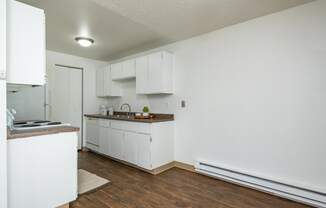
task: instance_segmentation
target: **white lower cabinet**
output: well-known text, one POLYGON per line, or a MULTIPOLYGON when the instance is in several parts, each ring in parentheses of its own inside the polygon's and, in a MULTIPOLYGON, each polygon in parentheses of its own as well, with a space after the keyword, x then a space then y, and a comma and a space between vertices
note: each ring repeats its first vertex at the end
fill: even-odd
POLYGON ((139 150, 138 145, 138 140, 139 134, 131 132, 125 132, 124 135, 124 149, 123 156, 124 154, 124 159, 130 163, 137 165, 138 165, 138 154, 139 150))
POLYGON ((109 156, 116 158, 120 160, 123 160, 123 149, 124 133, 123 131, 114 129, 111 128, 109 131, 109 141, 110 145, 109 152, 109 156))
POLYGON ((152 139, 150 135, 138 134, 137 135, 137 146, 138 150, 137 155, 137 165, 145 169, 152 169, 151 156, 151 141, 152 139))
POLYGON ((148 170, 152 170, 166 164, 174 161, 174 121, 155 123, 143 123, 123 121, 109 120, 105 121, 99 118, 97 122, 88 119, 86 125, 86 130, 91 132, 86 132, 87 140, 86 138, 87 147, 92 150, 129 163, 148 170), (98 139, 97 144, 96 141, 96 135, 98 139), (99 146, 94 148, 94 144, 99 146), (97 124, 97 128, 93 127, 97 124), (96 129, 99 133, 95 133, 96 129))
POLYGON ((99 131, 99 146, 98 151, 103 154, 108 155, 110 154, 110 149, 109 134, 109 130, 111 130, 107 127, 104 127, 100 126, 99 131))

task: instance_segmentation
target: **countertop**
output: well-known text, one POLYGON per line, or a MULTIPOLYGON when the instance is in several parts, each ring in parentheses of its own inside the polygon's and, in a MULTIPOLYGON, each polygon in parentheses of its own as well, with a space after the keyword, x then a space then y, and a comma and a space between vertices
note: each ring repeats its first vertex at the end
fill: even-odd
POLYGON ((10 131, 8 128, 7 133, 7 138, 8 140, 13 139, 25 138, 30 137, 46 135, 62 133, 69 132, 78 132, 79 130, 79 128, 78 127, 68 126, 57 126, 59 127, 55 127, 40 129, 33 129, 17 131, 10 131))
POLYGON ((174 115, 172 114, 149 114, 153 117, 151 118, 135 118, 135 113, 131 113, 131 115, 129 116, 125 115, 127 114, 123 112, 115 112, 115 115, 111 116, 106 116, 98 114, 85 114, 86 117, 93 118, 105 119, 114 120, 120 120, 134 122, 151 123, 164 122, 169 121, 173 121, 174 119, 174 115))

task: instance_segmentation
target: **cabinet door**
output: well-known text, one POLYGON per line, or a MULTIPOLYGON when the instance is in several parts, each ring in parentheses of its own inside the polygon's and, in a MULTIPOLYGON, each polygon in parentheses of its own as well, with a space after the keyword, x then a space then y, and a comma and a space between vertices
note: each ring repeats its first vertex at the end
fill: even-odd
POLYGON ((123 154, 122 147, 123 149, 124 132, 119 130, 113 129, 111 128, 109 131, 109 156, 122 160, 123 158, 123 154))
POLYGON ((102 68, 96 70, 96 92, 98 97, 103 97, 104 95, 104 69, 102 68))
POLYGON ((150 135, 138 134, 137 138, 138 148, 138 161, 137 165, 140 167, 150 170, 152 169, 151 154, 151 137, 150 135))
POLYGON ((133 164, 138 165, 138 146, 139 134, 130 132, 125 132, 124 137, 123 151, 124 153, 124 160, 128 162, 133 164))
POLYGON ((104 77, 104 91, 105 95, 110 96, 115 96, 113 97, 120 96, 121 96, 121 87, 119 82, 113 81, 112 82, 111 66, 107 66, 105 70, 104 77))
POLYGON ((136 76, 135 71, 135 60, 133 59, 125 61, 121 64, 123 64, 123 78, 134 78, 136 76))
POLYGON ((123 78, 123 67, 122 63, 115 63, 117 64, 112 64, 111 67, 111 76, 112 80, 118 80, 123 78))
POLYGON ((8 59, 7 82, 15 84, 40 85, 44 85, 45 83, 45 35, 45 18, 44 11, 40 9, 12 0, 8 1, 8 18, 7 37, 8 59))
POLYGON ((148 61, 147 56, 145 56, 136 59, 136 93, 139 94, 146 94, 147 90, 148 80, 148 61))
POLYGON ((99 127, 99 152, 103 154, 107 155, 111 154, 109 152, 109 128, 107 127, 101 127, 103 126, 99 127))
POLYGON ((97 119, 93 119, 89 118, 86 121, 86 142, 97 146, 99 145, 99 128, 97 123, 97 119))
POLYGON ((164 92, 164 85, 163 60, 163 56, 162 52, 157 52, 159 53, 150 54, 148 57, 148 93, 157 93, 164 92))

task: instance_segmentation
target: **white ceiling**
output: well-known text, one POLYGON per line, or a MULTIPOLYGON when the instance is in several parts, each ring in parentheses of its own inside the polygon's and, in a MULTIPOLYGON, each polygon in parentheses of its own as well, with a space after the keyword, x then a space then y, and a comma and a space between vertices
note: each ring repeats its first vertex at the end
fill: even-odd
POLYGON ((261 16, 276 12, 312 1, 310 0, 18 0, 28 4, 44 9, 46 13, 47 33, 47 48, 56 51, 101 60, 109 60, 156 47, 169 43, 188 38, 261 16), (77 45, 74 39, 77 36, 87 36, 95 39, 95 44, 88 48, 83 48, 77 45))

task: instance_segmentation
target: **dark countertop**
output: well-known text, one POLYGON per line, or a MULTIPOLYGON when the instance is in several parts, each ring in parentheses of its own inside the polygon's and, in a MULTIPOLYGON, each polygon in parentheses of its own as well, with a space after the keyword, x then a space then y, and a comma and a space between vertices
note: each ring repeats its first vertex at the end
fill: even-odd
POLYGON ((115 112, 115 115, 111 116, 106 116, 98 114, 85 114, 86 117, 93 118, 105 119, 114 120, 120 120, 134 122, 151 123, 164 122, 169 121, 173 121, 174 119, 174 115, 172 114, 150 114, 151 116, 151 118, 135 118, 135 113, 130 113, 132 114, 128 117, 125 112, 115 112))
POLYGON ((63 133, 68 132, 78 132, 79 130, 79 128, 78 127, 66 126, 57 126, 59 127, 55 127, 40 129, 33 129, 17 131, 10 131, 8 128, 7 133, 7 138, 8 140, 12 139, 16 139, 23 138, 39 136, 46 135, 63 133))

